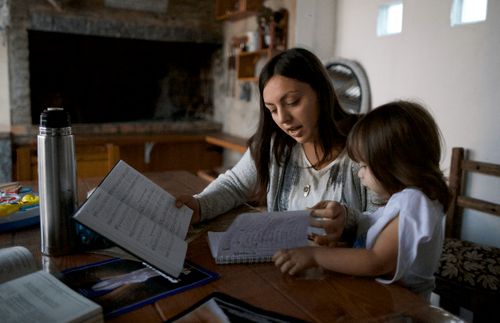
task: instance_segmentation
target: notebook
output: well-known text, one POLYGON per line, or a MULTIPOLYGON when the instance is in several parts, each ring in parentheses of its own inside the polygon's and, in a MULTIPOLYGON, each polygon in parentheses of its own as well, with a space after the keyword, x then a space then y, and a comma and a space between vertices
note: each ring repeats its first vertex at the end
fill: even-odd
POLYGON ((272 257, 279 249, 287 249, 305 246, 309 245, 308 234, 312 233, 309 225, 310 217, 309 215, 310 211, 287 211, 283 212, 245 213, 238 216, 225 232, 208 232, 208 241, 211 253, 217 264, 248 263, 268 262, 272 261, 272 257))

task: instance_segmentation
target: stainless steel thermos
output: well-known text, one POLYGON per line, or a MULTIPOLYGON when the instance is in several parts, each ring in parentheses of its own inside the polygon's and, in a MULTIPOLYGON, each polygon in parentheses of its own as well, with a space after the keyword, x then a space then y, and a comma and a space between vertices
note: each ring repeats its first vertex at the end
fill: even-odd
POLYGON ((54 256, 67 254, 74 250, 77 244, 75 223, 72 217, 77 207, 77 193, 75 147, 69 114, 61 108, 48 108, 41 113, 39 132, 37 140, 38 150, 38 176, 40 203, 41 251, 45 255, 54 256))

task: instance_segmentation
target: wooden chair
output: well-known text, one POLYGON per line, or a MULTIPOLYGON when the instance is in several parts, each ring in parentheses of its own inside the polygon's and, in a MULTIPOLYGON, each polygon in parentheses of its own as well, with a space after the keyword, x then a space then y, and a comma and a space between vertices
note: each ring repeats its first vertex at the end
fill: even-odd
MULTIPOLYGON (((464 209, 471 209, 496 216, 500 216, 500 204, 490 202, 467 196, 465 188, 467 176, 471 172, 500 177, 500 165, 465 159, 464 148, 456 147, 452 151, 449 185, 452 196, 451 203, 446 216, 446 237, 438 271, 436 275, 436 287, 434 292, 440 296, 440 306, 457 315, 461 307, 473 312, 474 322, 490 322, 498 317, 500 302, 499 292, 500 286, 500 248, 487 246, 460 239, 460 235, 462 223, 462 217, 464 209)), ((494 221, 500 221, 499 217, 494 221)))
MULTIPOLYGON (((75 149, 76 151, 77 177, 84 178, 102 176, 106 174, 120 159, 120 153, 119 146, 111 143, 96 145, 77 145, 75 149)), ((16 149, 16 180, 20 181, 25 180, 36 180, 38 176, 37 171, 37 152, 35 146, 23 146, 16 149)))

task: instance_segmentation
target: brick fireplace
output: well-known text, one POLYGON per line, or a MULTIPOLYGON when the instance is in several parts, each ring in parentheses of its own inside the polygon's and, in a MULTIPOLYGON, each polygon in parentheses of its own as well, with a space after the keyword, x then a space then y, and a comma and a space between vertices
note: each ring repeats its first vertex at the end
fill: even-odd
POLYGON ((220 61, 223 37, 221 22, 216 21, 214 12, 215 0, 169 0, 166 12, 125 9, 107 6, 105 0, 0 0, 0 30, 8 52, 9 86, 9 98, 12 139, 14 145, 32 141, 36 134, 39 114, 43 108, 53 105, 62 106, 69 110, 77 133, 98 132, 127 133, 139 127, 146 132, 164 133, 189 130, 199 131, 220 129, 220 125, 215 125, 210 119, 213 108, 213 92, 220 74, 220 66, 213 61, 220 61))

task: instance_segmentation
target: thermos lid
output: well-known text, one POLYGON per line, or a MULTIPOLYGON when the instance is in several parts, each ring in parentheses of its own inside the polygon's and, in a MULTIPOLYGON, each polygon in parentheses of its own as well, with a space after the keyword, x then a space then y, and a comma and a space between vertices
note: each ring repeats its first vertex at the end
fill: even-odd
POLYGON ((63 108, 55 107, 49 107, 42 112, 40 116, 40 127, 51 128, 63 128, 71 126, 70 116, 63 108))

